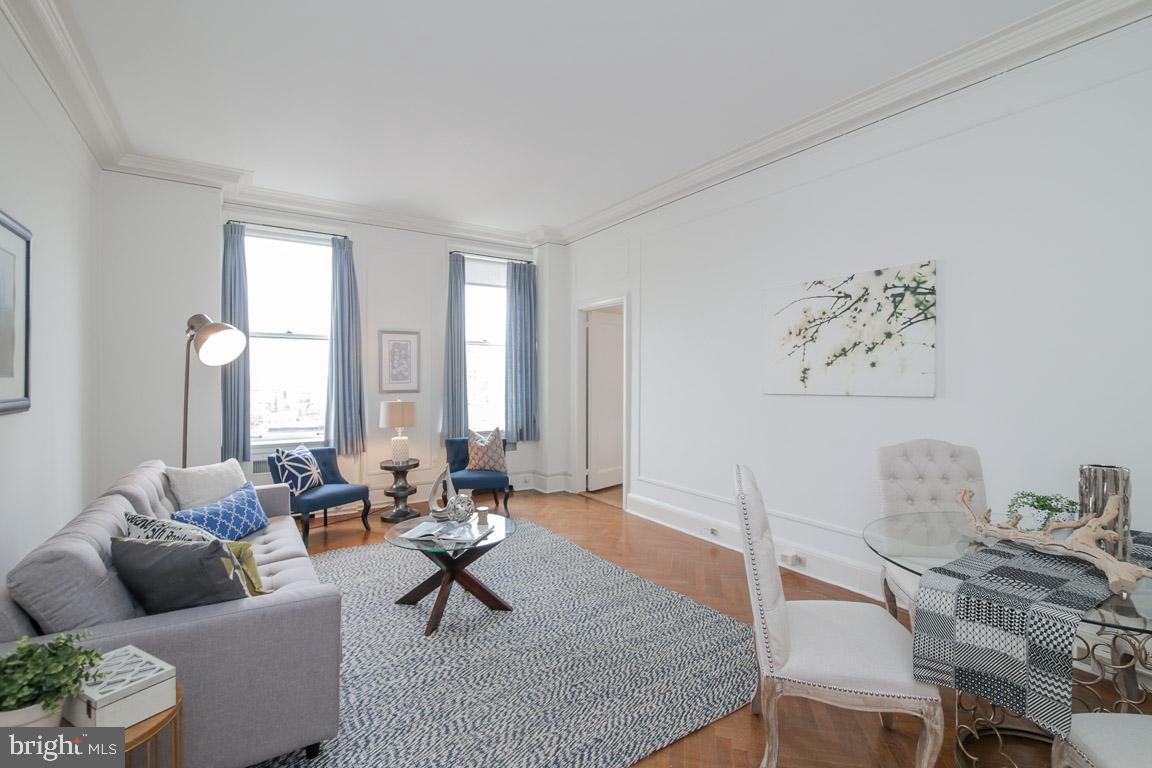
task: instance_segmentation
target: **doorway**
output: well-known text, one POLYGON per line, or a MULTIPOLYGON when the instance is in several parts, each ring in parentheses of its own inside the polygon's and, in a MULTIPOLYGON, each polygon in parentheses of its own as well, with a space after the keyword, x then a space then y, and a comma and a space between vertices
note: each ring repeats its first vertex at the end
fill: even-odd
POLYGON ((584 312, 585 394, 585 457, 587 470, 584 491, 592 498, 623 509, 623 496, 625 443, 625 334, 623 304, 613 304, 584 312))

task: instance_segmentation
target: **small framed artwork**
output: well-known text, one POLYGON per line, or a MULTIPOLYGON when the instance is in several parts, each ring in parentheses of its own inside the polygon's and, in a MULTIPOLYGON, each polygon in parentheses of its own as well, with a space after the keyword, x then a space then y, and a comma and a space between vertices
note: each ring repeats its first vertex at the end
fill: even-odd
POLYGON ((30 248, 31 232, 0 210, 0 414, 24 411, 30 409, 29 345, 30 303, 30 248))
POLYGON ((379 331, 379 393, 419 392, 420 352, 420 333, 413 331, 379 331))

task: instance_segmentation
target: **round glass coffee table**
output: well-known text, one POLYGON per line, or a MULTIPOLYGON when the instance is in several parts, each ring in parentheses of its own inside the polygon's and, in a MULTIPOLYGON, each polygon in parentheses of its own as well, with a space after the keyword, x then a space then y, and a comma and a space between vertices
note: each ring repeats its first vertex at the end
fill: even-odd
MULTIPOLYGON (((426 636, 435 632, 439 626, 453 583, 457 583, 492 610, 511 611, 512 607, 466 570, 467 566, 515 533, 516 525, 512 519, 496 514, 488 514, 488 524, 493 528, 485 537, 471 544, 442 542, 437 540, 416 540, 402 537, 423 523, 437 523, 431 517, 423 516, 396 524, 386 532, 385 538, 388 543, 401 548, 419 551, 437 566, 438 571, 397 600, 396 604, 413 605, 439 588, 425 632, 426 636)), ((470 522, 473 527, 477 525, 475 515, 470 522)))

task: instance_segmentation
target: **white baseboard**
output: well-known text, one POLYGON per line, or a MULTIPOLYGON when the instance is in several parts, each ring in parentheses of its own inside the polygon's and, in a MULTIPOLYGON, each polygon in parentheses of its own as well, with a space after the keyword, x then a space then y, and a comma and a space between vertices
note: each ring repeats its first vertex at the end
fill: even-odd
MULTIPOLYGON (((799 573, 873 599, 882 599, 880 594, 881 586, 880 565, 855 560, 777 537, 775 541, 778 557, 795 554, 804 557, 804 566, 782 566, 799 573)), ((739 530, 734 522, 718 521, 690 510, 632 493, 626 498, 625 507, 627 512, 709 542, 737 551, 742 551, 739 530)))
POLYGON ((548 474, 537 472, 528 473, 531 478, 531 489, 539 492, 548 494, 569 491, 568 486, 571 478, 570 474, 566 472, 562 473, 548 474))

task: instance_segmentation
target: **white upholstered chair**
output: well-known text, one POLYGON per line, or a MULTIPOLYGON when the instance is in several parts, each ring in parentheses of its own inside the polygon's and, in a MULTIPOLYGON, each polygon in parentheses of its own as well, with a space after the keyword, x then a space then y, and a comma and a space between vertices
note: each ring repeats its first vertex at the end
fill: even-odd
POLYGON ((1152 764, 1152 716, 1136 714, 1086 713, 1073 715, 1071 730, 1067 740, 1058 738, 1054 741, 1052 751, 1052 768, 1133 768, 1152 764))
POLYGON ((766 746, 760 768, 776 768, 778 748, 777 703, 782 696, 798 696, 853 710, 913 714, 924 723, 917 750, 916 768, 928 768, 935 764, 943 737, 943 715, 938 688, 913 680, 912 635, 880 606, 859 602, 823 601, 785 601, 766 509, 759 488, 750 470, 737 465, 735 481, 760 676, 760 711, 765 724, 766 746))
MULTIPOLYGON (((974 448, 931 439, 920 439, 877 449, 877 454, 882 491, 883 515, 890 516, 908 513, 965 511, 957 498, 964 489, 973 490, 973 506, 980 511, 987 508, 984 478, 978 451, 974 448)), ((919 576, 898 566, 885 563, 882 571, 883 589, 889 611, 895 618, 898 604, 904 605, 910 613, 914 612, 919 576)), ((908 518, 908 541, 915 542, 920 536, 925 543, 933 540, 930 516, 922 519, 908 518)))

